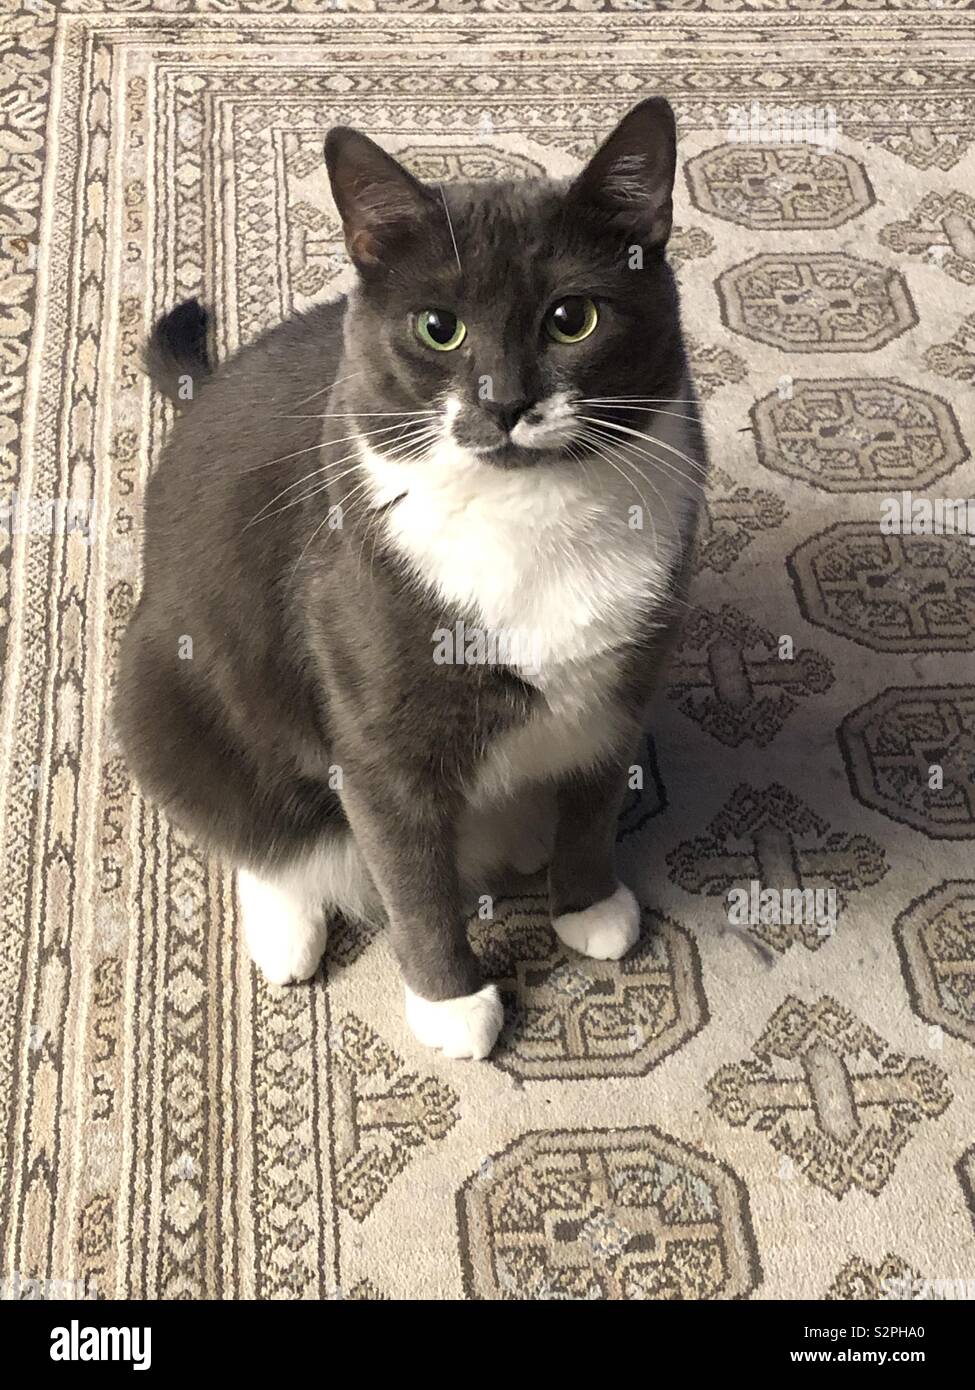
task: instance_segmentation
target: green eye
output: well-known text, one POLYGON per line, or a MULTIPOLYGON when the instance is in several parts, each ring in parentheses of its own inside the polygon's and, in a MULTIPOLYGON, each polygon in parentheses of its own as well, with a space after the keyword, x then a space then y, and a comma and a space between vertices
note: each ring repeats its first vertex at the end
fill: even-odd
POLYGON ((437 309, 426 309, 415 317, 415 334, 424 345, 438 351, 447 352, 457 349, 465 339, 467 330, 463 321, 449 311, 437 309))
POLYGON ((556 303, 549 311, 546 317, 545 324, 549 336, 557 343, 570 344, 581 342, 593 332, 598 322, 598 310, 592 299, 575 296, 570 296, 556 303))

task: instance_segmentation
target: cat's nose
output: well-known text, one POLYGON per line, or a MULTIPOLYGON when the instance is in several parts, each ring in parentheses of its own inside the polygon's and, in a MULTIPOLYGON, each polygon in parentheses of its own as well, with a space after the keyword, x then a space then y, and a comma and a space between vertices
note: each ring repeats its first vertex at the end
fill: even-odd
POLYGON ((486 411, 505 431, 510 433, 519 420, 530 408, 531 402, 526 399, 506 402, 487 401, 483 403, 486 411))

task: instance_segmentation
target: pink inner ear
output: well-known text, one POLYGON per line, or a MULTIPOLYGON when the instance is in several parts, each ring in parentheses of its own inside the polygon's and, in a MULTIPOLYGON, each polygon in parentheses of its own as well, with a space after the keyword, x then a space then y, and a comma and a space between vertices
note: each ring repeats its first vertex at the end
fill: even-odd
POLYGON ((348 239, 348 246, 349 254, 355 262, 373 265, 379 263, 378 242, 374 235, 367 230, 359 230, 348 239))

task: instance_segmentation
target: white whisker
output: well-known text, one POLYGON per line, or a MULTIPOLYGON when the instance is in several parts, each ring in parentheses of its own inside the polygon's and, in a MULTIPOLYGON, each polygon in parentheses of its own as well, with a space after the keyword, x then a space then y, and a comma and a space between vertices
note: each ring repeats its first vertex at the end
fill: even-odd
POLYGON ((620 448, 629 450, 651 462, 664 471, 667 476, 691 488, 697 489, 702 497, 706 496, 706 490, 704 486, 699 480, 688 475, 671 461, 628 441, 620 441, 614 436, 604 434, 600 436, 604 443, 611 442, 617 444, 620 448))
POLYGON ((626 403, 622 398, 618 401, 612 398, 577 398, 573 404, 604 406, 610 409, 628 410, 648 414, 666 416, 683 420, 689 423, 698 424, 698 416, 672 410, 652 409, 652 404, 634 404, 626 403))
POLYGON ((462 268, 455 234, 446 199, 442 183, 440 184, 440 193, 450 233, 458 268, 462 272, 462 268))
MULTIPOLYGON (((311 445, 257 465, 253 465, 240 471, 243 474, 260 470, 322 448, 330 448, 334 444, 341 443, 360 436, 366 437, 389 432, 404 428, 403 424, 399 423, 390 426, 378 427, 368 431, 356 431, 349 435, 332 440, 321 440, 311 445)), ((298 418, 319 418, 314 416, 298 418)))
POLYGON ((360 411, 317 413, 309 415, 281 416, 275 418, 316 419, 350 419, 381 417, 385 418, 396 417, 416 419, 438 415, 439 412, 432 410, 422 410, 418 411, 361 412, 360 411))
POLYGON ((337 503, 327 510, 300 553, 291 572, 292 581, 304 556, 312 543, 328 520, 335 507, 341 508, 350 498, 367 486, 370 480, 366 478, 354 487, 337 503))
POLYGON ((702 478, 706 477, 707 469, 699 460, 694 460, 680 450, 655 436, 619 424, 596 417, 580 416, 578 418, 592 424, 643 440, 649 444, 664 448, 686 462, 692 469, 696 469, 700 474, 702 478))
POLYGON ((656 554, 659 550, 659 540, 653 516, 653 511, 646 498, 626 475, 611 455, 602 451, 601 447, 597 446, 595 439, 592 435, 584 435, 585 440, 603 461, 608 463, 624 480, 638 498, 651 525, 654 551, 656 554))
POLYGON ((702 497, 706 496, 706 489, 703 483, 698 479, 688 475, 670 460, 662 457, 642 447, 627 441, 620 441, 614 436, 603 434, 600 438, 605 442, 613 442, 623 449, 628 449, 653 463, 665 472, 667 476, 689 487, 697 489, 702 497))
MULTIPOLYGON (((320 467, 312 471, 283 489, 265 504, 244 528, 244 531, 261 519, 267 519, 282 512, 295 503, 315 494, 318 489, 314 489, 311 493, 304 494, 272 512, 268 513, 268 508, 273 507, 274 503, 291 491, 306 484, 319 475, 326 474, 358 455, 358 449, 354 449, 340 458, 330 460, 320 467)), ((419 432, 414 432, 405 440, 401 442, 405 445, 413 444, 419 436, 419 432)), ((388 427, 394 429, 403 429, 402 425, 388 427)), ((349 435, 349 439, 361 437, 356 435, 349 435)), ((423 430, 428 430, 430 426, 423 426, 423 430)), ((333 482, 338 480, 332 477, 333 482)), ((346 473, 339 476, 347 476, 346 473)))
POLYGON ((302 405, 315 398, 331 390, 335 387, 364 373, 360 370, 346 375, 326 385, 293 403, 296 405, 302 405))

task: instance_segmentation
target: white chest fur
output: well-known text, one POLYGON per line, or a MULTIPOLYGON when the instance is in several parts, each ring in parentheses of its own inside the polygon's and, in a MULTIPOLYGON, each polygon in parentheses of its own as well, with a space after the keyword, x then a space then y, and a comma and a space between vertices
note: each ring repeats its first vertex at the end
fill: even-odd
MULTIPOLYGON (((530 724, 503 736, 487 751, 472 800, 497 800, 525 780, 534 781, 593 763, 619 740, 623 717, 610 698, 617 666, 614 650, 646 625, 648 613, 667 596, 667 579, 680 545, 680 528, 698 488, 685 463, 659 449, 660 467, 644 456, 605 448, 606 458, 510 470, 499 469, 444 438, 419 461, 400 465, 361 444, 360 451, 370 476, 373 505, 381 506, 406 493, 387 513, 388 534, 417 577, 468 624, 509 643, 511 651, 527 659, 512 663, 544 695, 545 703, 530 724)), ((661 416, 660 441, 688 455, 683 402, 676 402, 673 416, 661 416)))

